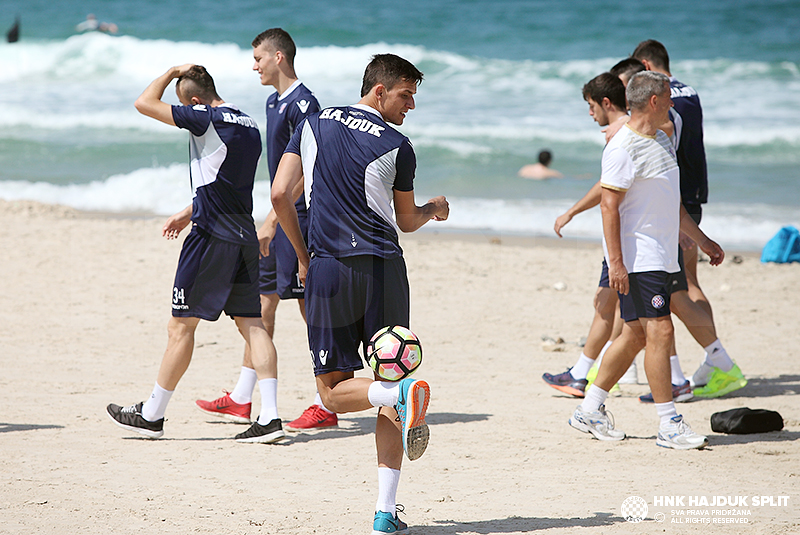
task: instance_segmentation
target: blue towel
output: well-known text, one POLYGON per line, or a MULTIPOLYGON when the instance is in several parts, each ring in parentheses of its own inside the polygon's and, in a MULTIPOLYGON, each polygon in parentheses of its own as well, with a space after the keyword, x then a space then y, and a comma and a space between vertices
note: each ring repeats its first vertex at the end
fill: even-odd
POLYGON ((767 242, 762 252, 761 261, 766 262, 784 263, 793 262, 800 262, 800 231, 796 228, 792 226, 785 226, 779 230, 777 234, 767 242))

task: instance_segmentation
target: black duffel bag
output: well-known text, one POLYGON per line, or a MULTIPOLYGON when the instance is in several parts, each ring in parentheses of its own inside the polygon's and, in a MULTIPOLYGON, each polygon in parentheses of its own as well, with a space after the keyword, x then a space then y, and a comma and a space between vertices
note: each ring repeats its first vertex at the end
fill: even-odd
POLYGON ((784 427, 783 419, 779 413, 774 411, 763 409, 752 409, 743 407, 715 413, 711 415, 711 427, 714 432, 732 434, 742 434, 761 433, 775 431, 780 431, 784 427))

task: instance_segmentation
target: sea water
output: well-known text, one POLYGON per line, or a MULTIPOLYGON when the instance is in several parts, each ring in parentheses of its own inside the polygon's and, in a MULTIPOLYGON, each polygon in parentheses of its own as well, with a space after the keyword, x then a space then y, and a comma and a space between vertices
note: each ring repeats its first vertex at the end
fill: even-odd
MULTIPOLYGON (((710 192, 701 227, 726 248, 757 250, 783 225, 800 223, 800 3, 776 1, 640 3, 637 8, 621 0, 605 0, 586 6, 554 0, 514 1, 471 0, 364 4, 316 0, 279 3, 248 1, 112 1, 90 4, 75 1, 5 0, 0 26, 21 17, 21 40, 0 45, 0 199, 34 199, 88 210, 168 215, 192 202, 188 176, 188 133, 139 115, 132 104, 144 88, 170 66, 191 62, 205 65, 215 78, 220 94, 265 126, 264 102, 273 89, 261 86, 253 67, 251 39, 263 29, 279 26, 291 32, 298 46, 296 72, 324 106, 357 102, 363 70, 372 53, 394 52, 414 62, 426 75, 401 131, 411 138, 419 160, 415 185, 419 203, 434 195, 447 195, 452 210, 450 219, 435 228, 552 236, 552 222, 598 180, 604 139, 581 96, 582 84, 630 54, 640 40, 656 38, 669 48, 672 74, 698 91, 703 105, 710 192), (566 175, 561 180, 529 181, 515 175, 545 147, 555 154, 552 166, 566 175), (115 22, 118 35, 74 31, 91 8, 100 21, 115 22)), ((597 239, 602 233, 598 209, 576 217, 563 231, 566 236, 597 239)), ((269 211, 269 180, 265 165, 259 166, 254 194, 256 220, 269 211)), ((171 86, 163 99, 178 104, 171 86)))

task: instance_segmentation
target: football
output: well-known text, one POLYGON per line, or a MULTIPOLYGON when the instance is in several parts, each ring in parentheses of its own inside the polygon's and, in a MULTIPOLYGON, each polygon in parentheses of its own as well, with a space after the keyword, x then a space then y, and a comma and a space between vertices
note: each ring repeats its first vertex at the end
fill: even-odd
POLYGON ((367 346, 367 361, 372 370, 380 377, 389 381, 398 381, 412 374, 420 366, 422 359, 422 349, 418 337, 407 328, 400 326, 383 327, 374 334, 367 346))

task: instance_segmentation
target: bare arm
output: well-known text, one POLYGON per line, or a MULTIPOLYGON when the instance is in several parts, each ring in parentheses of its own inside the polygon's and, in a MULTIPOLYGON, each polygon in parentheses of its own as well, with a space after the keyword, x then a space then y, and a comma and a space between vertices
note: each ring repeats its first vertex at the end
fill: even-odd
MULTIPOLYGON (((259 243, 259 247, 261 256, 269 256, 269 248, 271 243, 275 236, 278 224, 278 218, 273 208, 267 215, 264 222, 257 232, 259 243)), ((296 201, 303 193, 303 182, 301 178, 296 185, 292 193, 296 201)))
POLYGON ((697 225, 681 203, 680 210, 680 230, 697 243, 699 248, 709 256, 711 265, 714 266, 721 264, 724 259, 724 252, 718 244, 706 236, 702 230, 697 225))
POLYGON ((294 194, 299 183, 302 188, 303 171, 301 157, 293 153, 285 153, 281 159, 271 189, 271 198, 275 214, 284 231, 292 244, 298 258, 298 268, 300 281, 304 284, 309 262, 309 257, 306 244, 300 228, 297 212, 294 203, 296 198, 294 194))
POLYGON ((610 288, 625 295, 629 293, 629 285, 628 274, 623 262, 621 246, 621 230, 619 208, 626 192, 614 190, 607 188, 602 188, 601 207, 603 223, 603 230, 609 257, 608 262, 609 284, 610 288))
POLYGON ((449 215, 449 205, 444 196, 435 197, 422 206, 417 206, 415 202, 413 190, 406 192, 394 190, 394 205, 398 227, 404 232, 409 233, 417 230, 430 220, 441 221, 446 220, 449 215))
POLYGON ((605 128, 600 131, 605 133, 605 140, 607 144, 621 128, 630 121, 630 116, 626 115, 621 117, 612 123, 605 128))
POLYGON ((170 125, 175 126, 171 105, 161 100, 166 89, 173 79, 178 78, 187 72, 194 64, 186 64, 178 67, 173 67, 152 82, 150 84, 137 99, 134 105, 138 111, 144 115, 148 116, 170 125))
POLYGON ((600 204, 601 196, 601 189, 602 189, 599 181, 591 187, 585 196, 573 205, 569 210, 557 218, 554 225, 554 232, 560 237, 562 237, 560 231, 565 225, 569 223, 574 216, 600 204))
POLYGON ((181 211, 169 217, 162 229, 162 236, 169 240, 172 239, 176 239, 181 231, 190 223, 192 212, 192 205, 190 205, 181 211))

